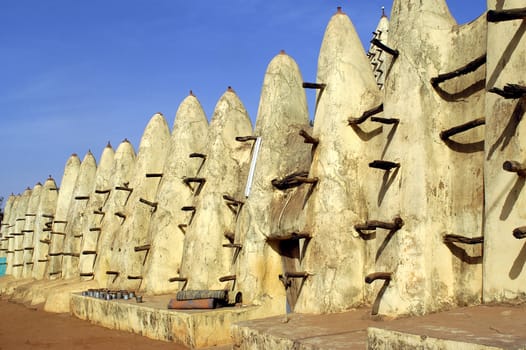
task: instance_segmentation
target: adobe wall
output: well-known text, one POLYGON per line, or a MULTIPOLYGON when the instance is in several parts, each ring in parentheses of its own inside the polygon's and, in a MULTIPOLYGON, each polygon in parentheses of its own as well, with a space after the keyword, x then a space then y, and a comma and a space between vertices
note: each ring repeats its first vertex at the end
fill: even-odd
POLYGON ((109 185, 111 190, 108 198, 97 215, 103 216, 100 225, 101 230, 98 239, 96 260, 93 267, 94 278, 98 283, 100 287, 107 287, 109 278, 114 279, 116 275, 108 275, 106 272, 111 270, 110 264, 112 259, 113 251, 113 242, 118 234, 122 223, 122 218, 116 215, 116 213, 123 213, 130 194, 129 190, 124 190, 129 186, 135 167, 136 155, 133 147, 128 140, 124 140, 117 148, 114 155, 111 170, 111 181, 109 185))
POLYGON ((393 277, 389 285, 375 281, 380 313, 393 315, 426 313, 459 304, 480 302, 481 275, 480 262, 470 261, 481 254, 480 245, 470 248, 454 244, 449 247, 443 243, 444 236, 451 233, 472 238, 482 234, 482 211, 483 199, 482 172, 483 156, 482 151, 483 127, 471 130, 463 135, 443 141, 439 132, 482 116, 481 102, 484 96, 480 81, 484 79, 484 70, 480 69, 459 79, 434 88, 430 80, 441 73, 453 71, 484 54, 485 23, 483 18, 463 26, 457 26, 444 1, 394 1, 390 24, 388 45, 400 52, 394 61, 385 82, 384 115, 401 119, 391 137, 386 138, 383 159, 399 163, 399 169, 391 174, 377 173, 377 191, 382 193, 382 199, 373 211, 377 216, 389 219, 396 215, 403 219, 404 227, 377 240, 378 251, 374 270, 369 272, 391 272, 393 277), (388 175, 393 177, 385 181, 388 175))
POLYGON ((232 251, 222 246, 229 243, 225 233, 234 231, 238 206, 228 199, 243 200, 243 193, 248 172, 251 146, 249 143, 236 141, 236 137, 252 136, 252 126, 245 108, 234 91, 229 88, 221 97, 217 103, 210 123, 205 153, 207 157, 200 174, 206 181, 199 194, 182 208, 186 215, 186 231, 182 258, 180 268, 180 276, 187 279, 186 289, 230 289, 235 280, 229 279, 223 282, 219 281, 220 277, 229 276, 232 262, 232 251))
POLYGON ((9 238, 7 237, 9 230, 10 222, 10 218, 14 210, 13 205, 15 201, 16 196, 12 193, 8 198, 5 203, 3 220, 0 226, 0 232, 1 236, 0 241, 0 257, 6 257, 7 255, 9 238))
POLYGON ((160 182, 163 175, 162 173, 170 136, 169 127, 163 115, 157 112, 150 120, 144 131, 138 150, 133 173, 129 186, 132 190, 124 206, 124 213, 125 217, 121 218, 123 224, 114 236, 111 269, 119 272, 119 276, 115 281, 109 280, 111 288, 130 289, 138 289, 142 281, 142 265, 147 251, 143 250, 137 251, 136 248, 152 243, 148 239, 148 228, 154 208, 147 203, 153 203, 160 182))
POLYGON ((294 304, 297 291, 295 286, 287 287, 280 281, 279 276, 298 269, 301 258, 300 250, 300 240, 294 237, 303 229, 302 211, 308 186, 297 185, 283 188, 274 186, 272 182, 300 172, 308 173, 310 163, 312 144, 304 143, 300 131, 311 133, 305 92, 302 86, 303 80, 298 66, 290 56, 282 52, 273 58, 267 68, 263 84, 254 134, 261 141, 250 141, 252 148, 253 176, 247 180, 248 196, 239 214, 234 233, 233 245, 227 246, 233 259, 231 272, 237 276, 235 291, 241 293, 244 303, 264 306, 267 314, 285 313, 287 300, 294 304))
POLYGON ((12 233, 15 232, 15 227, 17 212, 18 203, 20 202, 21 195, 19 194, 14 196, 13 195, 13 200, 10 212, 8 219, 9 219, 8 225, 6 227, 6 231, 4 244, 5 248, 6 260, 7 265, 6 268, 6 275, 12 275, 12 266, 13 262, 14 250, 14 236, 12 236, 12 233))
POLYGON ((49 245, 50 241, 47 239, 49 232, 44 231, 44 229, 49 229, 52 225, 56 207, 58 194, 57 186, 53 178, 50 177, 44 182, 39 204, 36 212, 37 216, 35 221, 32 244, 34 248, 32 258, 33 265, 31 272, 31 277, 37 279, 43 279, 45 270, 48 260, 49 245))
MULTIPOLYGON (((485 213, 484 272, 484 302, 499 301, 525 297, 526 275, 523 270, 526 259, 526 247, 521 239, 514 238, 513 231, 525 225, 526 205, 523 186, 525 181, 523 177, 503 169, 504 162, 513 161, 524 164, 524 142, 522 138, 526 131, 523 119, 526 111, 525 98, 507 98, 494 93, 487 93, 485 107, 486 121, 485 178, 486 204, 485 213)), ((526 81, 526 73, 524 67, 526 60, 526 21, 518 20, 488 23, 487 43, 488 47, 486 90, 505 88, 507 84, 518 84, 524 86, 526 81)), ((525 2, 518 0, 508 1, 488 1, 488 10, 498 10, 523 8, 525 2)))
POLYGON ((84 224, 88 217, 87 209, 96 175, 97 165, 95 158, 89 150, 81 162, 78 175, 76 179, 68 212, 68 222, 65 229, 64 241, 60 251, 62 254, 61 279, 69 279, 78 276, 78 264, 80 256, 80 245, 84 234, 83 230, 84 224))
MULTIPOLYGON (((526 260, 524 245, 524 175, 521 140, 524 97, 508 92, 508 83, 524 86, 525 25, 523 20, 488 22, 486 14, 467 24, 457 25, 444 0, 394 0, 390 21, 381 17, 368 58, 349 17, 340 10, 329 21, 320 49, 316 82, 304 86, 318 88, 313 128, 310 124, 301 72, 292 58, 283 53, 273 58, 265 73, 255 131, 240 99, 231 88, 220 97, 209 125, 198 101, 192 94, 179 105, 172 134, 162 114, 154 115, 144 131, 136 158, 130 142, 123 142, 115 152, 105 149, 97 173, 95 160, 89 152, 82 163, 75 154, 68 160, 58 194, 51 178, 45 185, 9 198, 6 204, 0 256, 7 256, 10 278, 76 277, 80 275, 112 289, 134 289, 150 294, 172 293, 180 289, 225 289, 243 296, 243 304, 262 305, 263 315, 291 311, 306 313, 337 312, 364 305, 371 307, 373 313, 392 316, 422 314, 458 306, 523 298, 525 293, 523 266, 526 260)), ((488 9, 500 11, 525 5, 518 0, 488 3, 488 9)))
POLYGON ((346 14, 338 12, 330 20, 323 39, 318 60, 317 82, 326 84, 326 88, 318 92, 316 113, 314 121, 313 136, 320 140, 314 151, 309 177, 319 179, 305 205, 306 224, 304 230, 312 235, 301 266, 309 275, 304 281, 295 310, 299 312, 333 312, 364 304, 364 272, 366 261, 365 244, 361 237, 353 232, 353 226, 367 219, 368 211, 366 199, 367 189, 364 181, 372 177, 368 164, 372 150, 363 140, 364 134, 375 133, 374 128, 357 126, 351 129, 347 119, 357 117, 365 111, 381 103, 381 94, 360 41, 352 24, 346 14))
POLYGON ((51 233, 54 232, 65 233, 68 221, 73 219, 68 217, 69 209, 73 196, 73 192, 75 187, 75 183, 80 170, 81 162, 76 154, 72 154, 66 163, 60 184, 60 188, 57 188, 58 193, 56 209, 52 227, 46 230, 43 239, 49 241, 48 263, 46 267, 45 278, 50 279, 57 279, 61 273, 62 259, 62 255, 54 255, 63 252, 64 235, 51 233))
POLYGON ((103 150, 96 171, 94 181, 92 187, 89 191, 89 198, 84 211, 84 219, 80 231, 82 235, 76 252, 80 254, 78 262, 78 266, 76 275, 86 279, 92 278, 93 269, 97 255, 99 238, 101 234, 101 224, 104 217, 100 212, 107 202, 109 197, 114 189, 111 187, 113 174, 112 169, 115 152, 109 143, 103 150))
POLYGON ((22 194, 17 202, 15 216, 12 225, 13 225, 12 230, 10 233, 10 244, 7 259, 8 266, 7 264, 6 274, 11 275, 15 278, 21 277, 23 256, 23 235, 22 231, 24 228, 28 203, 30 199, 32 191, 29 187, 22 194))
POLYGON ((37 183, 33 188, 26 210, 24 226, 22 230, 22 245, 24 250, 22 253, 22 259, 19 263, 23 265, 18 271, 20 277, 26 278, 30 277, 33 263, 32 258, 34 249, 33 242, 33 237, 37 219, 37 211, 41 196, 43 191, 43 187, 41 183, 37 183))
POLYGON ((163 171, 163 177, 160 183, 155 200, 157 206, 152 216, 148 230, 148 241, 152 242, 145 264, 142 270, 144 280, 141 287, 148 293, 159 294, 177 291, 180 287, 180 283, 168 281, 173 277, 177 276, 183 253, 187 215, 181 208, 192 201, 193 197, 198 195, 204 183, 200 182, 201 170, 208 157, 205 153, 208 130, 208 120, 197 98, 191 93, 182 102, 177 111, 163 171))

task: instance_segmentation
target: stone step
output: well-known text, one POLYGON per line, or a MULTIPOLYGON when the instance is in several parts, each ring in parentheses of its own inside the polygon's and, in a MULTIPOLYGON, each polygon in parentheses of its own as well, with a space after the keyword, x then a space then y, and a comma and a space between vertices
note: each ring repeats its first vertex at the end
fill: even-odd
POLYGON ((362 309, 337 314, 319 315, 291 314, 287 317, 283 316, 239 322, 232 327, 235 350, 260 349, 264 348, 309 350, 318 349, 368 349, 373 350, 396 349, 442 349, 446 350, 461 349, 506 350, 526 348, 526 324, 525 320, 526 304, 520 305, 485 305, 461 308, 419 317, 412 317, 394 320, 383 320, 371 317, 368 310, 362 309))

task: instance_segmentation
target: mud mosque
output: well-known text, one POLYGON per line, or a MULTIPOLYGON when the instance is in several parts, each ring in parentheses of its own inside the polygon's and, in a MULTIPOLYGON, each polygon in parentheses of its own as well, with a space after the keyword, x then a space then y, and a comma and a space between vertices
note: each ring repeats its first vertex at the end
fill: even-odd
MULTIPOLYGON (((255 127, 234 90, 229 87, 219 99, 209 122, 192 91, 180 104, 171 130, 163 114, 155 114, 147 124, 137 151, 126 139, 114 150, 109 143, 97 161, 90 151, 81 159, 75 153, 67 160, 60 183, 51 177, 18 195, 9 196, 1 226, 0 257, 5 258, 6 276, 0 278, 0 294, 24 303, 41 304, 49 312, 66 312, 104 326, 139 333, 153 338, 179 342, 193 348, 234 343, 236 349, 280 348, 278 341, 252 331, 245 321, 295 314, 333 314, 364 307, 375 317, 414 317, 467 306, 522 301, 526 296, 526 218, 524 117, 526 109, 526 3, 522 0, 487 0, 488 11, 470 23, 458 25, 450 13, 445 0, 394 0, 390 19, 383 14, 368 49, 364 49, 350 19, 340 7, 328 23, 319 54, 316 82, 305 82, 294 59, 282 51, 271 60, 265 73, 255 127), (316 89, 316 106, 313 123, 309 122, 305 89, 316 89)), ((389 349, 389 339, 367 333, 369 349, 389 349)))

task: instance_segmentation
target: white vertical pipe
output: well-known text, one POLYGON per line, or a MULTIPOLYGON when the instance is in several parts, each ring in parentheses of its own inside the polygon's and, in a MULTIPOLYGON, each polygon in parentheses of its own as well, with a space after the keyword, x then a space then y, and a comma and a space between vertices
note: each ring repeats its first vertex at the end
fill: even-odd
POLYGON ((256 164, 259 150, 261 142, 261 137, 257 137, 253 148, 252 158, 249 172, 245 190, 245 197, 248 197, 250 193, 256 164))

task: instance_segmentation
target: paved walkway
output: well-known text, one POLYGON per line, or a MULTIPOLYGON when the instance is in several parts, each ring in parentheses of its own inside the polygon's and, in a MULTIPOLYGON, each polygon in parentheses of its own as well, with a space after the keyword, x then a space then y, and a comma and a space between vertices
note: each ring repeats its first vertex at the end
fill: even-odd
POLYGON ((274 342, 280 339, 282 343, 286 343, 290 346, 292 341, 294 346, 321 349, 366 349, 367 333, 367 327, 380 328, 393 331, 417 335, 423 340, 434 338, 473 343, 505 349, 526 349, 526 304, 521 305, 499 305, 467 307, 420 317, 416 317, 393 320, 373 319, 365 309, 329 315, 304 315, 298 314, 292 315, 285 324, 285 316, 243 322, 239 324, 241 329, 248 330, 259 339, 272 338, 274 342))

